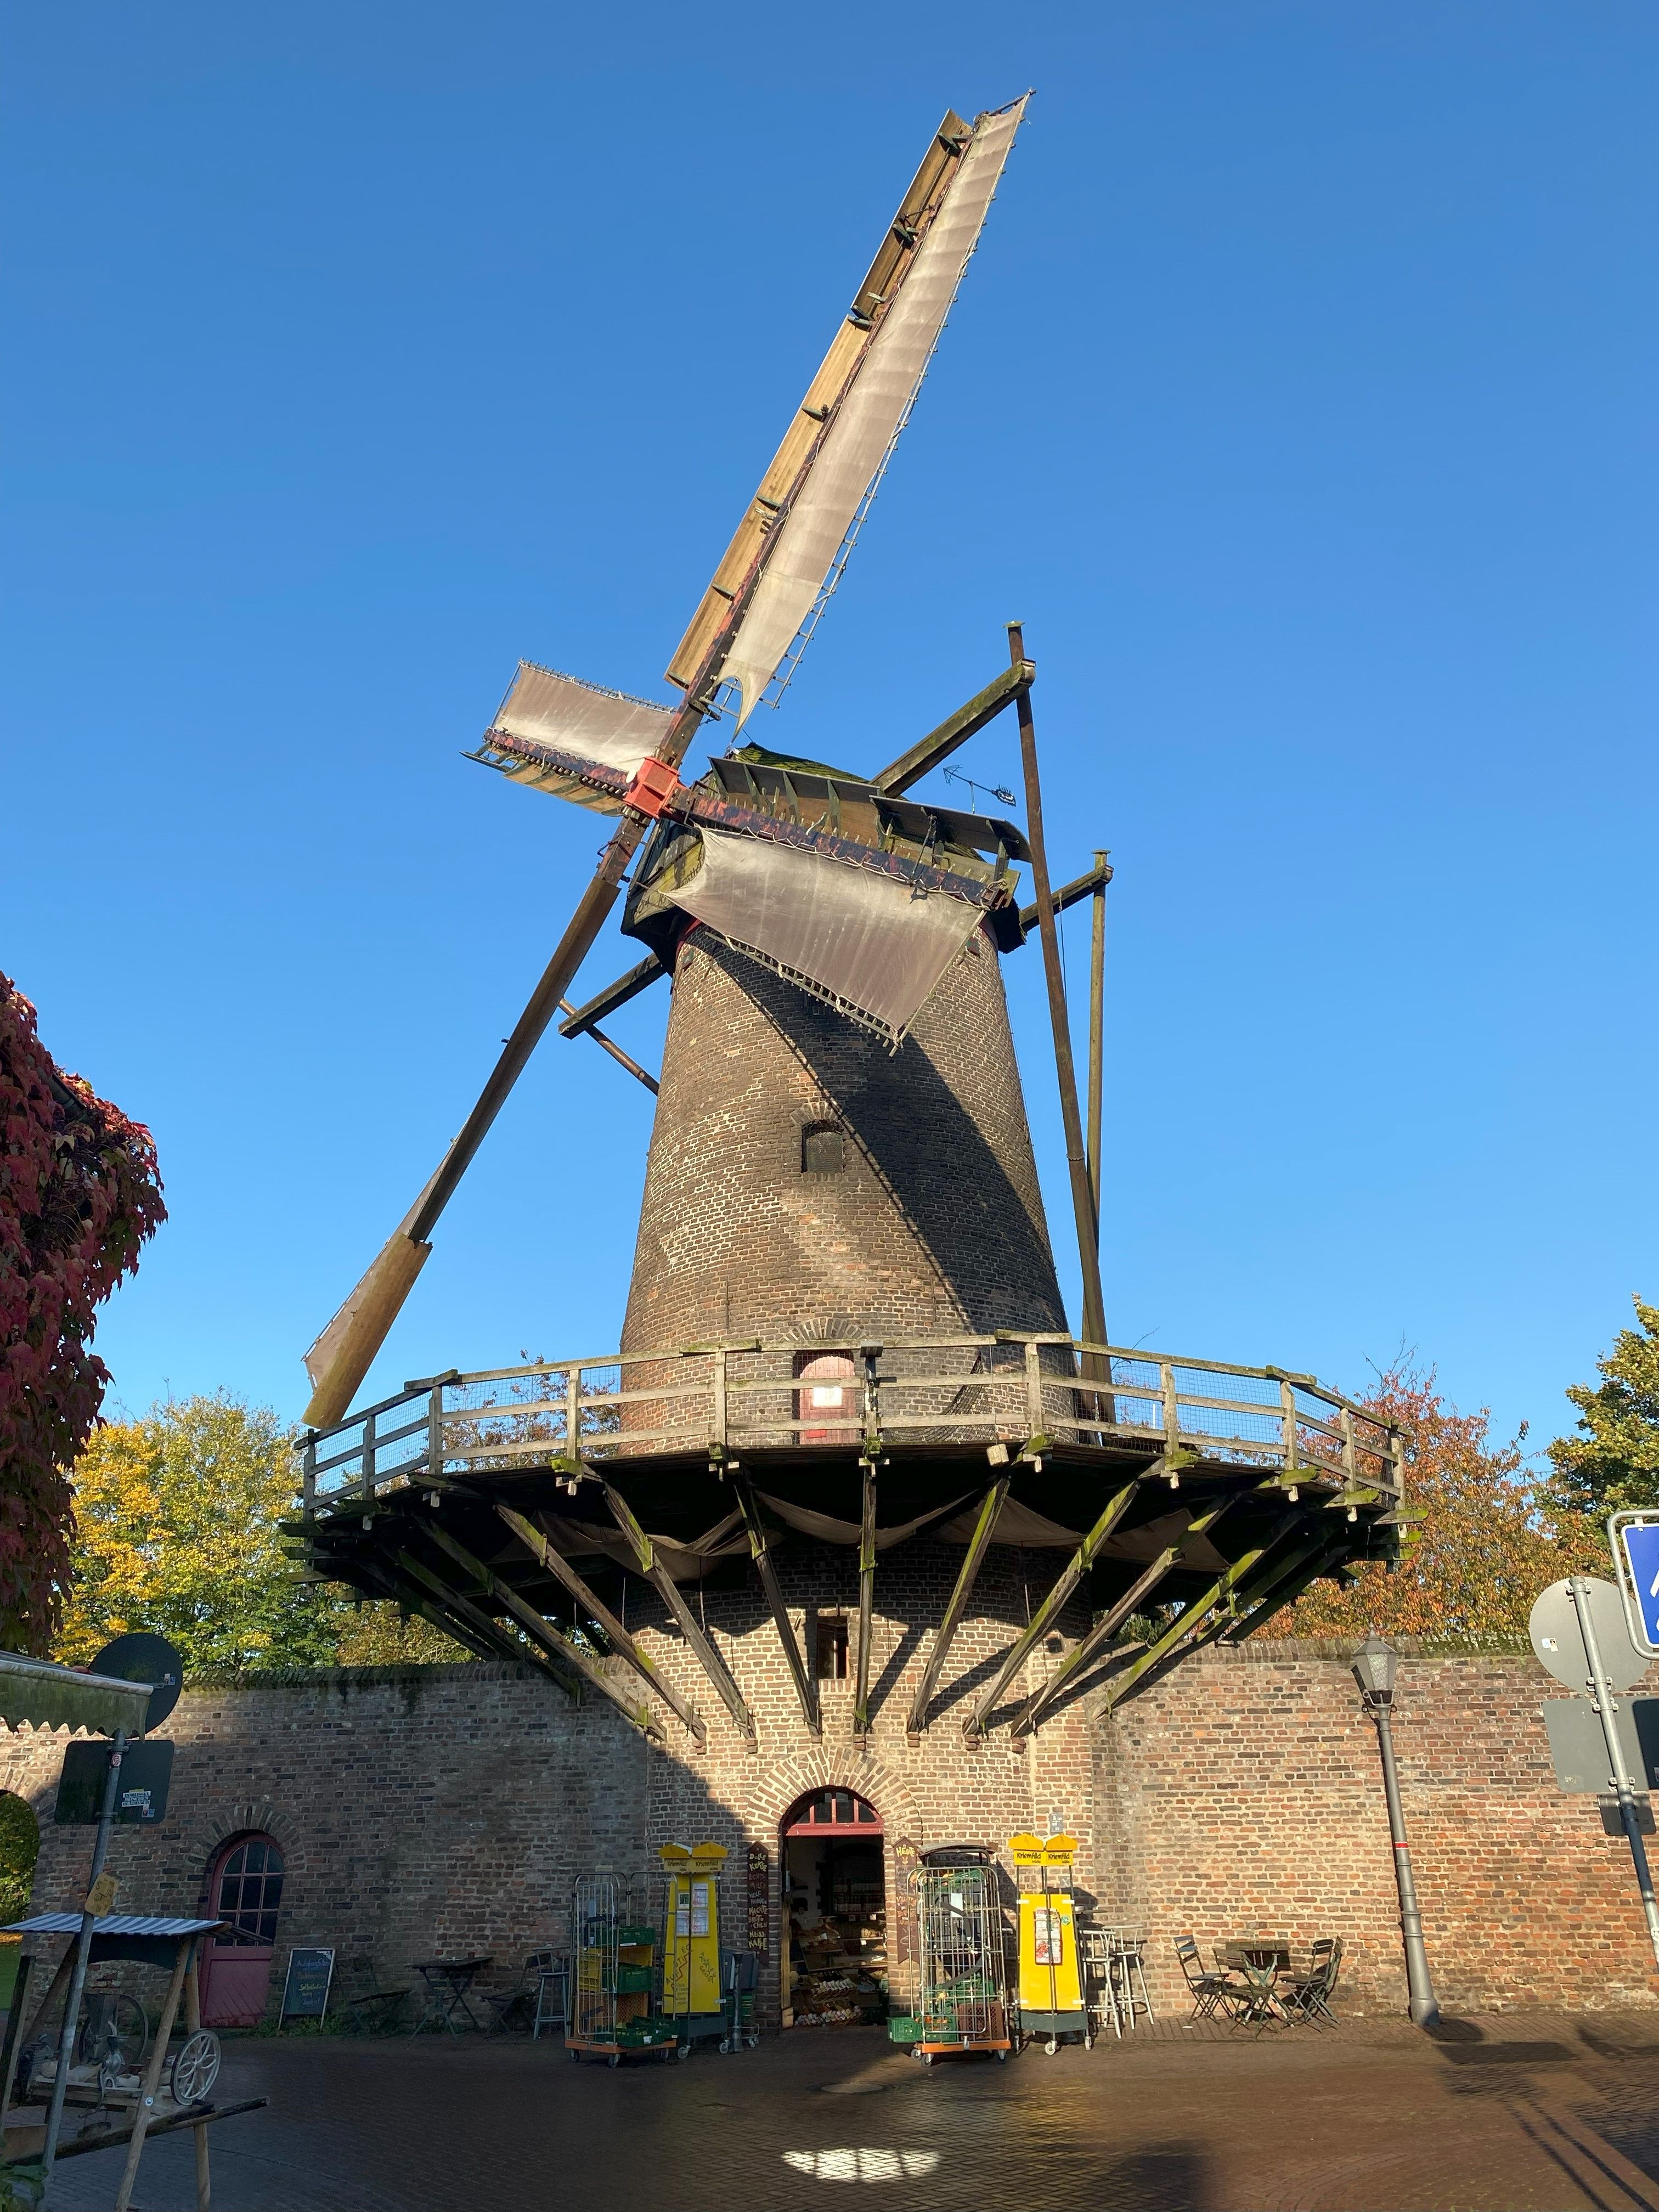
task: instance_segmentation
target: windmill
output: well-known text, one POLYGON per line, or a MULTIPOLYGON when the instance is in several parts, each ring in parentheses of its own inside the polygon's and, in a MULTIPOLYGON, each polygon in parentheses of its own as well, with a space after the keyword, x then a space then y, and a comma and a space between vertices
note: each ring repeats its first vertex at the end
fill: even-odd
MULTIPOLYGON (((926 1737, 956 1639, 979 1642, 964 1733, 982 1738, 1029 1662, 1070 1620, 1078 1640, 1012 1717, 1021 1740, 1078 1692, 1139 1611, 1174 1600, 1182 1610, 1109 1684, 1115 1698, 1218 1637, 1236 1643, 1349 1559, 1396 1552, 1402 1445, 1386 1423, 1303 1374, 1119 1350, 1106 1342, 1098 1264, 1103 856, 1060 890, 1048 881, 1031 693, 1036 669, 1011 623, 1006 667, 939 725, 872 773, 736 743, 690 784, 678 769, 703 721, 731 712, 737 736, 811 635, 914 402, 1024 112, 1024 99, 968 123, 948 113, 667 668, 682 702, 670 707, 521 662, 474 757, 512 781, 614 819, 599 866, 469 1119, 406 1218, 311 1352, 299 1538, 310 1572, 422 1613, 477 1654, 532 1662, 568 1690, 583 1684, 660 1741, 659 1701, 706 1746, 708 1731, 653 1638, 668 1622, 752 1750, 761 1732, 749 1698, 708 1631, 705 1595, 720 1602, 726 1637, 743 1636, 753 1565, 809 1736, 824 1732, 817 1677, 773 1553, 789 1540, 857 1553, 856 1736, 873 1727, 877 1555, 916 1539, 963 1553, 909 1691, 908 1741, 926 1737), (594 1035, 611 1012, 665 977, 674 987, 623 1344, 611 1356, 426 1378, 346 1417, 346 1409, 430 1250, 431 1231, 537 1043, 561 1012, 565 1037, 594 1035), (1000 959, 1036 930, 1042 947, 1083 1291, 1080 1340, 1066 1328, 1002 993, 1000 959), (1025 822, 918 802, 913 787, 1008 708, 1018 721, 1025 822), (1073 1068, 1055 915, 1080 898, 1095 899, 1087 1137, 1073 1068), (645 957, 580 1007, 565 995, 628 878, 623 925, 645 957), (1068 1561, 1039 1601, 1003 1571, 1000 1595, 978 1581, 993 1546, 1068 1561), (651 1584, 656 1626, 629 1631, 629 1580, 651 1584)), ((915 1638, 939 1587, 938 1563, 888 1571, 893 1607, 915 1638)), ((796 1595, 817 1604, 809 1564, 796 1595)))
MULTIPOLYGON (((745 749, 689 786, 678 770, 702 723, 731 700, 738 731, 803 648, 833 591, 920 388, 1026 109, 1028 95, 969 123, 951 111, 939 126, 826 355, 667 666, 682 703, 668 707, 522 662, 475 757, 518 783, 617 817, 598 867, 469 1117, 404 1220, 305 1358, 313 1390, 305 1419, 323 1425, 343 1414, 430 1252, 432 1231, 532 1052, 558 1012, 574 1035, 664 973, 679 922, 694 920, 896 1047, 971 937, 983 927, 1006 950, 1025 935, 1011 878, 1013 863, 1030 862, 1048 977, 1085 1290, 1085 1336, 1103 1339, 1097 1258, 1097 1190, 1084 1152, 1045 859, 1030 690, 1035 670, 1012 627, 1010 669, 902 757, 867 780, 745 749), (907 802, 908 787, 1011 703, 1019 715, 1029 826, 907 802), (657 949, 621 982, 579 1011, 564 997, 643 845, 629 902, 628 926, 657 949)), ((1103 885, 1103 863, 1057 902, 1103 885)))

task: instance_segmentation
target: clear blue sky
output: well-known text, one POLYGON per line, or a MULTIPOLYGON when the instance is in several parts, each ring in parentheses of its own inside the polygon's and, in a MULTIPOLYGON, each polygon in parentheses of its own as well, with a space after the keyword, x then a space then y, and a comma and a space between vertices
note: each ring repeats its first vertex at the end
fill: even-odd
MULTIPOLYGON (((1056 872, 1112 848, 1106 1307, 1117 1340, 1305 1368, 1352 1388, 1403 1344, 1437 1364, 1451 1395, 1547 1439, 1638 1290, 1659 1297, 1654 1163, 1655 154, 1659 20, 1649 3, 1004 5, 566 9, 294 1, 282 8, 89 4, 11 11, 3 58, 4 762, 0 962, 35 1000, 51 1049, 155 1131, 173 1217, 99 1331, 121 1403, 222 1385, 298 1413, 301 1351, 398 1219, 467 1109, 591 865, 602 825, 464 763, 520 654, 653 695, 661 667, 940 113, 1038 94, 948 335, 842 589, 765 741, 874 767, 988 679, 1017 614, 1035 655, 1056 872)), ((611 1346, 619 1330, 651 1101, 592 1048, 550 1040, 495 1128, 374 1379, 611 1346)), ((1035 953, 1007 971, 1056 1245, 1069 1220, 1035 953)), ((666 1012, 659 994, 617 1024, 649 1062, 666 1012)), ((1013 732, 998 727, 963 764, 1012 781, 1013 732)), ((584 994, 635 957, 611 931, 583 972, 584 994)))

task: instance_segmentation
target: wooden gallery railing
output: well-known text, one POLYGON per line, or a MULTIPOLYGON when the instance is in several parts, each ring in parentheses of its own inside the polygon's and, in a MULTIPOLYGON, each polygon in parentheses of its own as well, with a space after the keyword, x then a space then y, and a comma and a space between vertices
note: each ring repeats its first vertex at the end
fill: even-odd
POLYGON ((1060 1334, 1000 1334, 896 1340, 849 1348, 842 1377, 799 1374, 799 1346, 751 1342, 606 1355, 425 1379, 301 1440, 305 1510, 443 1475, 693 1449, 719 1459, 797 1443, 854 1446, 872 1459, 888 1443, 976 1443, 1028 1460, 1060 1443, 1103 1449, 1137 1443, 1217 1462, 1260 1467, 1352 1493, 1397 1500, 1401 1492, 1401 1438, 1362 1407, 1304 1375, 1080 1343, 1060 1334))

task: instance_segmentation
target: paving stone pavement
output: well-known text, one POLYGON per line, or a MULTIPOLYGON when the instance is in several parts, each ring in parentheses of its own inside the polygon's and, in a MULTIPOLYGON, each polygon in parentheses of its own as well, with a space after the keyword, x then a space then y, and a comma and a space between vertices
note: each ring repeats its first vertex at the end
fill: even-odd
MULTIPOLYGON (((1033 2049, 1005 2066, 982 2057, 922 2067, 871 2030, 797 2031, 736 2057, 701 2053, 687 2063, 576 2064, 551 2041, 248 2039, 228 2042, 217 2096, 270 2095, 270 2107, 214 2129, 214 2212, 537 2212, 602 2204, 605 2212, 793 2212, 856 2202, 937 2212, 1659 2212, 1659 2014, 1515 2014, 1450 2023, 1433 2039, 1397 2021, 1346 2021, 1335 2031, 1244 2038, 1174 2027, 1049 2058, 1033 2049)), ((195 2203, 190 2136, 161 2139, 146 2151, 134 2212, 186 2212, 195 2203)), ((118 2153, 65 2161, 54 2179, 48 2212, 107 2212, 119 2174, 118 2153)))

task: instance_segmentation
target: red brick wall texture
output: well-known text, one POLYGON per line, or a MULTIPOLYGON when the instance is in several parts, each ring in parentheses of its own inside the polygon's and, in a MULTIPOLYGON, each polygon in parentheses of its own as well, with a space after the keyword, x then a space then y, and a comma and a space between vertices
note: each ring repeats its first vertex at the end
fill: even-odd
MULTIPOLYGON (((702 1755, 674 1723, 667 1751, 651 1750, 608 1705, 569 1704, 542 1678, 503 1666, 352 1671, 187 1691, 167 1729, 179 1747, 170 1814, 157 1829, 119 1832, 112 1855, 125 1910, 193 1910, 218 1844, 244 1830, 273 1832, 289 1856, 282 1943, 331 1943, 367 1981, 409 1982, 410 1960, 431 1954, 493 1954, 503 1981, 532 1948, 562 1942, 576 1874, 603 1866, 637 1877, 645 1908, 656 1911, 656 1844, 712 1838, 732 1848, 727 1927, 741 1926, 744 1844, 762 1842, 772 1855, 774 1909, 762 2013, 777 2021, 777 1826, 796 1797, 831 1783, 857 1790, 877 1807, 890 1840, 990 1842, 1059 1818, 1083 1838, 1080 1883, 1097 1916, 1146 1928, 1155 2002, 1182 2009, 1171 1939, 1191 1931, 1203 1946, 1261 1929, 1300 1940, 1339 1933, 1348 1945, 1347 2002, 1365 2010, 1401 2010, 1404 1991, 1376 1742, 1343 1662, 1284 1644, 1204 1656, 1109 1716, 1085 1693, 1018 1752, 1003 1730, 969 1747, 959 1723, 1021 1610, 1019 1554, 994 1553, 928 1732, 912 1746, 903 1720, 927 1644, 905 1622, 939 1616, 932 1589, 877 1618, 879 1713, 867 1744, 852 1740, 850 1684, 827 1683, 820 1741, 800 1722, 774 1630, 758 1604, 722 1596, 709 1621, 760 1721, 759 1747, 746 1750, 676 1636, 645 1626, 662 1662, 692 1692, 710 1721, 702 1755)), ((1593 1800, 1556 1790, 1539 1710, 1555 1688, 1528 1656, 1402 1661, 1395 1733, 1429 1950, 1443 2002, 1468 2008, 1543 2003, 1591 2008, 1653 2002, 1656 1992, 1626 1846, 1604 1836, 1593 1800)), ((47 1823, 64 1737, 22 1730, 0 1739, 0 1785, 27 1796, 47 1823)), ((58 1906, 82 1886, 90 1832, 45 1826, 36 1905, 58 1906)), ((804 1549, 787 1586, 798 1629, 838 1597, 830 1569, 804 1549)), ((1057 1662, 1052 1650, 1032 1658, 1026 1687, 1057 1662)))

